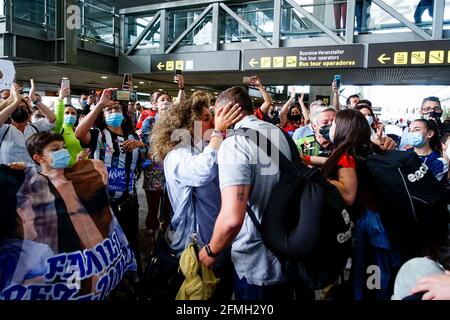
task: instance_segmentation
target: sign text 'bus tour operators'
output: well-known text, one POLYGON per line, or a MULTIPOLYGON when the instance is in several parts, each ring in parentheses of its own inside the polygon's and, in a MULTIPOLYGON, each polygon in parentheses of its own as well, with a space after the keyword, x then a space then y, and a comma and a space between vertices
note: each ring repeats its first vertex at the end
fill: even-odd
POLYGON ((240 71, 240 51, 217 51, 215 52, 200 52, 173 54, 156 54, 150 56, 151 62, 151 72, 158 72, 162 73, 169 72, 173 72, 176 70, 181 70, 187 72, 218 71, 240 71))
POLYGON ((450 40, 440 40, 438 41, 421 41, 407 42, 385 43, 369 44, 368 59, 368 67, 401 67, 410 66, 414 67, 429 66, 435 66, 450 65, 450 40))
POLYGON ((244 50, 244 70, 279 69, 317 69, 340 68, 359 68, 363 67, 363 52, 364 50, 363 45, 355 45, 324 46, 308 47, 285 48, 265 49, 244 50))

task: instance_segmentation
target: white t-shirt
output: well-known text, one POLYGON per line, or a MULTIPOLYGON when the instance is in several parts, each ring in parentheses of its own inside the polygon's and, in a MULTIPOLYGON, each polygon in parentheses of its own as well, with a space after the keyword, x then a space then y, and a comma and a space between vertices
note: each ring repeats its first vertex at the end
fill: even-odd
POLYGON ((26 148, 26 141, 29 137, 37 132, 43 132, 50 131, 54 127, 54 123, 51 123, 45 118, 38 121, 33 124, 29 123, 26 127, 23 133, 14 126, 7 124, 3 124, 0 128, 0 142, 3 138, 0 148, 0 164, 8 164, 14 162, 24 162, 33 165, 35 164, 29 155, 26 148))

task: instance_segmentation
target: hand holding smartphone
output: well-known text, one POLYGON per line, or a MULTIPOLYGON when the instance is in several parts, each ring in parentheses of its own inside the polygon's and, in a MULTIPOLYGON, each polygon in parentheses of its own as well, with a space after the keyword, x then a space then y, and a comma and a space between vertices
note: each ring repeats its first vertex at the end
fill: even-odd
POLYGON ((334 78, 334 82, 336 83, 336 87, 339 88, 340 88, 341 84, 341 80, 342 76, 340 75, 335 75, 334 78))
POLYGON ((182 75, 182 70, 178 69, 176 69, 174 75, 174 83, 178 83, 178 76, 182 75))
MULTIPOLYGON (((70 80, 67 78, 62 78, 61 85, 61 91, 66 89, 70 90, 70 80)), ((70 96, 64 98, 64 104, 71 104, 71 100, 70 96)))

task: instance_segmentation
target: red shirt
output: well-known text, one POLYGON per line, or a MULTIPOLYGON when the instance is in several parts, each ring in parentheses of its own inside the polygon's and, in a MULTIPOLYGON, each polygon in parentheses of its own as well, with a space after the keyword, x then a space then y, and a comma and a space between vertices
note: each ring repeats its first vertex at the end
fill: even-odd
POLYGON ((254 110, 254 116, 258 118, 259 120, 263 120, 264 116, 263 111, 262 113, 261 108, 258 107, 258 108, 254 110))
POLYGON ((297 130, 300 126, 290 121, 288 121, 282 128, 282 130, 291 136, 292 136, 295 130, 297 130))
POLYGON ((353 156, 351 156, 347 154, 343 154, 337 164, 338 167, 341 168, 351 168, 356 170, 356 162, 353 156))
POLYGON ((142 112, 140 117, 137 123, 136 127, 137 129, 141 129, 143 124, 144 120, 150 117, 155 117, 157 111, 151 110, 152 109, 147 109, 142 112))

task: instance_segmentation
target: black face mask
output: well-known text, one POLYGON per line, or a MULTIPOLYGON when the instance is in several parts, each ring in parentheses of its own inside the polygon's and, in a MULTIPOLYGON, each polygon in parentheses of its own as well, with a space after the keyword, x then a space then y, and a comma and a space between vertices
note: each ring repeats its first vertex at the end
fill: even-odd
POLYGON ((430 113, 429 116, 434 119, 437 120, 441 118, 442 116, 442 112, 436 112, 434 111, 430 113))
POLYGON ((296 114, 298 115, 288 115, 287 118, 290 122, 291 121, 296 122, 301 120, 302 117, 301 114, 296 114))
POLYGON ((27 111, 25 109, 21 108, 17 108, 11 115, 11 119, 17 123, 21 123, 28 119, 29 115, 27 111))
POLYGON ((331 124, 327 125, 326 125, 320 128, 319 132, 325 140, 330 141, 330 132, 331 124))

